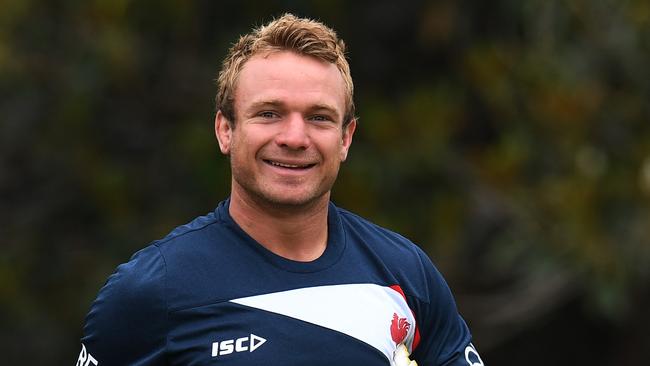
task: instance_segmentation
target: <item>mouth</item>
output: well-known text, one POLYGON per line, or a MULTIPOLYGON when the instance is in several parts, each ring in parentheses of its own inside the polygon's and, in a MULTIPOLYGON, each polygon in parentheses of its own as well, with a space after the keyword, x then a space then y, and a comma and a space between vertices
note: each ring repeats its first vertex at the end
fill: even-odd
POLYGON ((315 166, 317 164, 313 163, 296 163, 280 162, 272 160, 264 159, 263 161, 267 164, 271 166, 286 169, 299 171, 302 170, 306 170, 315 166))

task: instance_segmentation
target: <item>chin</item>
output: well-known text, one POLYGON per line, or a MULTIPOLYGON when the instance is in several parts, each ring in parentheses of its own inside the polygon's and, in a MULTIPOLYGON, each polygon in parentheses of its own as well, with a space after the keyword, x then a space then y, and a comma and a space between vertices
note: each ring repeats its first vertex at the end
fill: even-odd
POLYGON ((286 190, 280 190, 272 192, 256 192, 254 195, 260 203, 280 208, 295 208, 293 209, 309 207, 324 200, 327 201, 329 198, 328 191, 308 192, 292 192, 288 189, 286 190))
POLYGON ((322 184, 306 183, 293 185, 287 184, 279 184, 257 181, 250 179, 235 179, 240 192, 256 203, 257 205, 282 209, 303 209, 308 208, 320 203, 329 201, 329 193, 334 181, 329 182, 319 182, 322 184))
POLYGON ((292 207, 297 208, 301 207, 310 206, 319 201, 322 200, 325 195, 324 194, 318 195, 307 195, 303 196, 299 195, 290 195, 283 194, 275 196, 266 196, 262 198, 272 205, 279 207, 292 207))

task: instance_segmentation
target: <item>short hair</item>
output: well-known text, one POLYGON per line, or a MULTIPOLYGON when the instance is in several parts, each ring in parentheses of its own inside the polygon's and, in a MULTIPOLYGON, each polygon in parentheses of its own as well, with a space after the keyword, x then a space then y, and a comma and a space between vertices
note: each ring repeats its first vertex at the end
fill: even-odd
POLYGON ((299 18, 287 12, 279 18, 275 19, 263 26, 254 29, 251 33, 241 36, 237 42, 232 46, 224 60, 217 79, 218 89, 216 100, 216 107, 230 123, 235 123, 234 95, 239 76, 246 62, 254 55, 266 52, 283 51, 290 51, 303 55, 315 57, 321 60, 335 65, 341 73, 345 86, 345 109, 343 125, 347 125, 354 117, 355 109, 353 99, 353 83, 348 63, 345 56, 345 44, 343 40, 339 39, 335 31, 321 22, 305 18, 299 18))

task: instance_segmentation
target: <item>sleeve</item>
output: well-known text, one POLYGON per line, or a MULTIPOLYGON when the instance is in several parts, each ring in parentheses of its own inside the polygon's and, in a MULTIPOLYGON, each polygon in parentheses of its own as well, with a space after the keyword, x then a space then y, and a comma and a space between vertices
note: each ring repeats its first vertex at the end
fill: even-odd
POLYGON ((471 334, 467 325, 458 312, 452 293, 443 277, 425 253, 418 249, 421 261, 424 267, 427 299, 415 300, 419 323, 418 327, 420 332, 420 342, 413 352, 412 359, 416 360, 419 366, 485 366, 471 340, 471 334))
POLYGON ((81 339, 82 347, 76 366, 104 365, 165 365, 164 359, 167 334, 167 306, 165 296, 165 263, 158 247, 152 245, 136 253, 128 263, 120 265, 103 286, 86 317, 84 335, 81 339))

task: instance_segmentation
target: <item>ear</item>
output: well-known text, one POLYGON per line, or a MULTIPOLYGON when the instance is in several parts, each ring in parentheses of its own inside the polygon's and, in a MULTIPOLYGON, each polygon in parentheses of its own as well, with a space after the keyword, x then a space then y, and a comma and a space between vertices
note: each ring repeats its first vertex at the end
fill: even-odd
POLYGON ((224 155, 229 155, 231 146, 232 136, 232 129, 231 122, 227 120, 220 110, 216 113, 215 122, 215 134, 219 144, 220 150, 224 155))
POLYGON ((341 153, 340 158, 343 163, 347 158, 348 152, 351 145, 354 133, 356 129, 356 119, 352 119, 343 129, 342 134, 342 138, 341 153))

